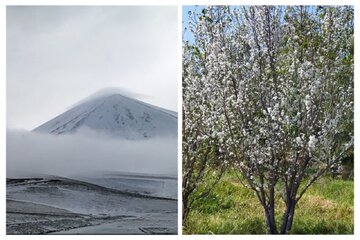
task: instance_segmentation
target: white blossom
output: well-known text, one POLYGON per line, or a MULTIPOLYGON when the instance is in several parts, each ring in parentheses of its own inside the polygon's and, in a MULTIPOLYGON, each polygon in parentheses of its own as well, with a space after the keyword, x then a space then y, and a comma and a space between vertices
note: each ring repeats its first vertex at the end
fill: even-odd
POLYGON ((309 149, 313 150, 314 149, 317 142, 318 141, 314 135, 311 135, 309 138, 308 145, 309 149))

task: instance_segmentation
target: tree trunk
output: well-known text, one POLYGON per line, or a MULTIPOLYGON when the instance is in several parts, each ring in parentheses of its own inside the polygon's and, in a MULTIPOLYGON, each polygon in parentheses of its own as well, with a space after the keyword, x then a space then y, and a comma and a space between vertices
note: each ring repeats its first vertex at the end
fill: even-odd
POLYGON ((187 218, 189 212, 188 199, 185 195, 183 198, 182 205, 182 219, 183 225, 184 225, 187 218))
POLYGON ((293 221, 295 209, 296 204, 296 200, 291 198, 288 198, 286 204, 286 210, 284 214, 281 229, 281 234, 287 234, 291 229, 293 221))
POLYGON ((271 208, 267 206, 263 206, 264 208, 264 212, 266 220, 267 227, 268 229, 268 233, 271 234, 276 234, 278 233, 276 227, 275 216, 275 212, 273 207, 271 210, 271 208))

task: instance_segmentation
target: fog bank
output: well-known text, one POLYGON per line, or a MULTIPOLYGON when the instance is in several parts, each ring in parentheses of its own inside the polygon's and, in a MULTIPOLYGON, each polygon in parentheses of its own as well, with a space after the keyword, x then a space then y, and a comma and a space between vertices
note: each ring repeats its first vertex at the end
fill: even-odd
POLYGON ((93 133, 91 136, 69 135, 52 135, 16 130, 7 130, 7 177, 17 177, 36 176, 44 174, 64 176, 65 177, 88 172, 101 171, 114 171, 155 174, 168 175, 177 175, 177 139, 173 138, 157 138, 145 140, 122 140, 111 138, 97 137, 93 133))

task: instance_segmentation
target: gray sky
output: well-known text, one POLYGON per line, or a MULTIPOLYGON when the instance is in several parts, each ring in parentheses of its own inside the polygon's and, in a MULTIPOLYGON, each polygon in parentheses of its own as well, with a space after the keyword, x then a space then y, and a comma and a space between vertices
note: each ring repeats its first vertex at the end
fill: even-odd
POLYGON ((103 88, 110 87, 117 87, 130 92, 139 99, 158 106, 177 111, 177 7, 128 7, 124 6, 98 7, 31 6, 27 7, 9 6, 7 10, 7 127, 31 130, 66 110, 69 106, 103 88))

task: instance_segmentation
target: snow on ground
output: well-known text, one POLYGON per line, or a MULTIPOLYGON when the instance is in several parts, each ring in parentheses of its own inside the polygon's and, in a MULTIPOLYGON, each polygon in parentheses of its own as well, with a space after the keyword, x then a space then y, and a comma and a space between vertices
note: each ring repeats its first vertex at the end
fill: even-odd
POLYGON ((37 234, 41 233, 88 234, 92 233, 113 234, 177 234, 177 201, 173 199, 155 197, 133 192, 128 192, 113 188, 109 188, 86 182, 66 178, 54 177, 40 177, 42 178, 20 179, 7 179, 7 234, 37 234))
POLYGON ((166 198, 177 199, 177 177, 172 175, 165 175, 145 174, 110 172, 94 172, 90 174, 79 174, 71 176, 72 178, 91 183, 108 188, 113 189, 146 195, 157 197, 162 197, 166 198))

